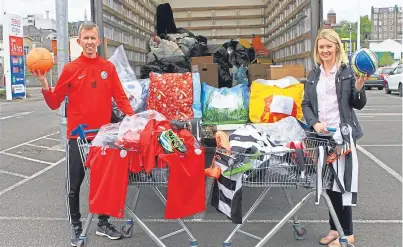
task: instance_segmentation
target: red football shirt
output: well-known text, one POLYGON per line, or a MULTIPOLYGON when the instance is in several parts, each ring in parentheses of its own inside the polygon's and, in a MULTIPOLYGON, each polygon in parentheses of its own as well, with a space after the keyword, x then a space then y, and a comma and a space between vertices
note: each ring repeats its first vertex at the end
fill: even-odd
POLYGON ((116 149, 92 146, 89 153, 85 166, 90 168, 91 173, 90 174, 89 209, 90 212, 96 214, 103 214, 119 218, 123 218, 128 184, 129 160, 129 156, 125 150, 116 149))
POLYGON ((184 154, 177 152, 173 154, 162 154, 158 158, 166 162, 169 166, 170 173, 168 182, 167 195, 167 202, 165 212, 165 218, 170 219, 174 219, 187 217, 191 215, 205 211, 206 207, 205 202, 205 176, 204 171, 205 153, 203 148, 200 155, 195 154, 193 146, 194 138, 190 132, 186 130, 181 130, 178 134, 184 141, 188 149, 188 151, 184 154))

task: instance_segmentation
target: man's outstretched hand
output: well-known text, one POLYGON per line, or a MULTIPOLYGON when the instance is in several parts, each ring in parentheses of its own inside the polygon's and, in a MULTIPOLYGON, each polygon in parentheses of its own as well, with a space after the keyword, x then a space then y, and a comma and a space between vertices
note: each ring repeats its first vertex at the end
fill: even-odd
POLYGON ((49 86, 46 78, 46 73, 42 74, 41 73, 39 70, 35 71, 33 70, 31 71, 34 76, 39 80, 41 84, 43 89, 45 90, 49 90, 49 86))

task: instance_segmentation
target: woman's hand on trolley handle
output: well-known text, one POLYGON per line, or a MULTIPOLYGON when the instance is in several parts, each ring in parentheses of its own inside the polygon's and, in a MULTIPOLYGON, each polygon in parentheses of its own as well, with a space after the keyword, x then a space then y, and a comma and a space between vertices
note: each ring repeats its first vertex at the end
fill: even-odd
POLYGON ((314 123, 313 127, 316 132, 320 134, 328 134, 330 132, 336 132, 336 128, 331 128, 326 126, 326 123, 323 123, 319 122, 315 124, 314 123))

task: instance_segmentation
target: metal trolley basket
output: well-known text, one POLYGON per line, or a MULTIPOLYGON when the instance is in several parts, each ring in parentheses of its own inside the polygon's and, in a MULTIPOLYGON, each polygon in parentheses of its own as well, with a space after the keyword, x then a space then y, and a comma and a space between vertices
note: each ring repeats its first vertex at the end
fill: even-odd
MULTIPOLYGON (((166 203, 166 198, 159 189, 159 187, 167 187, 169 172, 169 168, 154 168, 149 175, 143 172, 139 173, 133 173, 129 172, 129 187, 135 187, 136 189, 133 202, 131 207, 124 205, 127 212, 132 218, 126 221, 125 225, 121 227, 122 236, 129 238, 132 234, 132 228, 135 223, 142 228, 159 247, 166 247, 162 240, 176 235, 185 231, 189 238, 189 247, 197 247, 198 243, 192 234, 181 219, 176 220, 181 227, 181 229, 160 237, 156 236, 135 213, 136 208, 142 187, 151 187, 165 207, 166 203)), ((80 125, 73 131, 72 135, 78 135, 77 141, 82 162, 85 164, 90 148, 91 144, 87 139, 87 134, 91 133, 95 134, 99 130, 84 130, 85 125, 80 125)), ((87 246, 88 241, 87 234, 93 217, 93 213, 89 213, 86 220, 82 233, 80 236, 80 240, 77 246, 82 247, 87 246)), ((88 183, 90 186, 90 169, 84 166, 85 172, 85 176, 88 183)))
MULTIPOLYGON (((232 246, 232 240, 236 233, 241 233, 259 241, 255 247, 262 247, 293 217, 293 221, 294 235, 297 240, 303 240, 306 236, 306 230, 300 223, 296 214, 299 209, 306 203, 308 199, 316 194, 317 186, 317 182, 321 177, 323 190, 330 188, 331 181, 333 177, 328 165, 324 165, 321 172, 317 172, 316 160, 317 152, 317 148, 321 146, 328 147, 330 144, 329 138, 318 137, 316 134, 308 133, 308 137, 304 142, 305 149, 299 150, 289 150, 255 155, 247 154, 231 154, 236 156, 239 155, 247 157, 251 160, 256 159, 267 162, 243 174, 242 181, 242 185, 246 187, 260 188, 264 188, 263 191, 243 217, 242 224, 238 224, 221 246, 229 247, 232 246), (248 219, 262 202, 272 187, 282 187, 291 210, 268 233, 262 238, 240 229, 248 219), (288 191, 292 187, 303 187, 311 190, 295 206, 288 191), (297 154, 298 151, 303 154, 303 156, 297 154)), ((326 193, 320 193, 324 198, 336 227, 340 235, 340 242, 343 247, 355 247, 351 244, 348 244, 345 236, 330 199, 326 193)))

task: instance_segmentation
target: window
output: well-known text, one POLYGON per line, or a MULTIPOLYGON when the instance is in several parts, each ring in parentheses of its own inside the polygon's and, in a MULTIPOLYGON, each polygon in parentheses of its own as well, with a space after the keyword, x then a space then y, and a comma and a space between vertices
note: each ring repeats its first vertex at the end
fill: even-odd
POLYGON ((373 34, 373 39, 378 39, 378 35, 377 34, 373 34))
POLYGON ((386 19, 388 15, 387 13, 384 13, 383 18, 385 18, 386 19))
POLYGON ((379 11, 379 9, 378 8, 374 8, 374 13, 378 13, 379 11))
POLYGON ((387 31, 387 26, 383 26, 383 31, 387 31))
POLYGON ((379 21, 379 26, 382 26, 383 22, 381 21, 379 21))
POLYGON ((382 19, 383 17, 381 13, 379 16, 379 19, 382 19))
POLYGON ((402 23, 402 19, 398 19, 398 23, 401 24, 402 23))
POLYGON ((374 14, 373 17, 375 19, 379 18, 378 17, 378 14, 374 14))
POLYGON ((393 19, 392 21, 391 19, 389 22, 390 25, 393 25, 394 23, 393 19))
POLYGON ((373 27, 373 31, 376 32, 377 32, 377 27, 373 27))
POLYGON ((378 25, 378 21, 374 21, 374 26, 377 26, 378 25))
POLYGON ((393 34, 391 32, 389 35, 390 40, 391 39, 393 39, 393 34))
POLYGON ((393 26, 390 26, 390 31, 393 31, 393 26))
POLYGON ((384 33, 384 38, 387 38, 388 37, 387 33, 384 33))
POLYGON ((393 18, 394 16, 393 12, 392 14, 391 12, 389 15, 389 18, 393 18))

